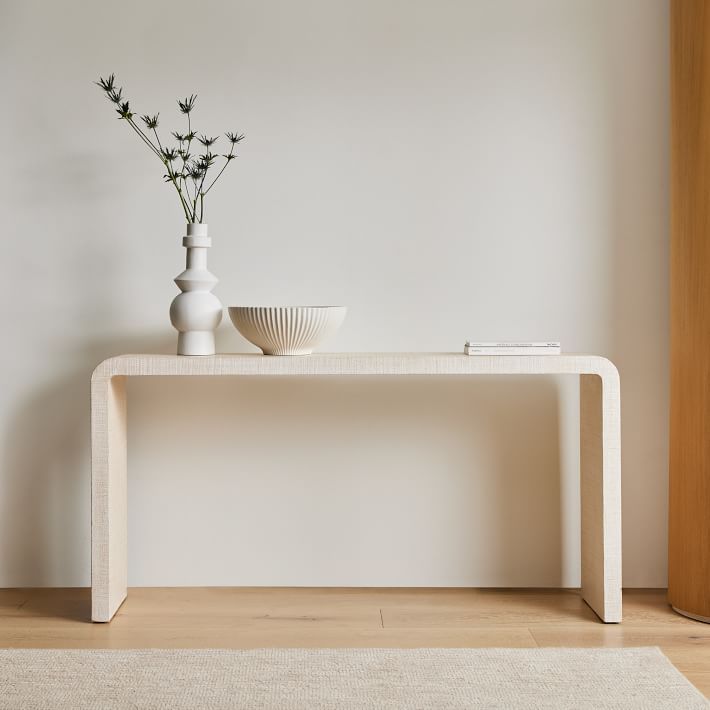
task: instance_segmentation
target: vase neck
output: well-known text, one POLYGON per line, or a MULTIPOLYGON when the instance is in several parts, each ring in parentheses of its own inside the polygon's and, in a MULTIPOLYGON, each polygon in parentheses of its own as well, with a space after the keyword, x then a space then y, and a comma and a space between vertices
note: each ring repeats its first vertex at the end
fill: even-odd
POLYGON ((188 252, 192 248, 209 248, 211 245, 211 240, 208 235, 208 225, 201 223, 187 223, 186 228, 186 236, 184 236, 182 242, 184 247, 188 248, 188 252))
POLYGON ((186 236, 204 237, 208 237, 208 224, 204 223, 188 223, 186 226, 186 236))
POLYGON ((187 249, 186 266, 189 269, 207 269, 207 247, 191 247, 187 249))

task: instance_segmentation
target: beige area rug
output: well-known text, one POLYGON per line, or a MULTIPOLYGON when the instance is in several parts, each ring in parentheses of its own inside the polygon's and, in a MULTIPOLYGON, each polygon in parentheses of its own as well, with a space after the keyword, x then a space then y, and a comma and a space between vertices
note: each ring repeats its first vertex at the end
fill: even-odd
POLYGON ((16 710, 54 709, 91 710, 125 709, 206 710, 229 708, 267 709, 350 709, 431 708, 442 709, 581 708, 598 710, 635 708, 647 710, 708 708, 705 699, 674 667, 658 649, 545 649, 371 649, 151 650, 0 650, 0 708, 16 710))

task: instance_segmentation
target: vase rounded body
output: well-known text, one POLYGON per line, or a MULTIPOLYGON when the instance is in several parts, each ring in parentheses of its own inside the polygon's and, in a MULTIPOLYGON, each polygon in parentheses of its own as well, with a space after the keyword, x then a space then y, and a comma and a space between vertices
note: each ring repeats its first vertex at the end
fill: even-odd
POLYGON ((187 224, 187 233, 183 240, 183 246, 187 249, 186 269, 174 279, 181 292, 173 301, 170 308, 170 318, 172 324, 178 331, 177 355, 215 355, 215 341, 214 332, 222 318, 222 305, 218 298, 211 292, 218 280, 207 268, 207 249, 212 245, 208 233, 208 224, 187 224))

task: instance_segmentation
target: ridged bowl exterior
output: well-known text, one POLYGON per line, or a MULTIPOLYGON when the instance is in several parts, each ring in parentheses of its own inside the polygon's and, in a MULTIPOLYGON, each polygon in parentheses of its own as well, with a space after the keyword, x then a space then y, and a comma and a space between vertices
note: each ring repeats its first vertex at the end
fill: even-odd
POLYGON ((259 307, 235 306, 228 309, 231 320, 242 336, 262 350, 265 355, 302 355, 311 354, 314 348, 329 336, 336 332, 346 316, 346 307, 340 306, 306 307, 259 307))

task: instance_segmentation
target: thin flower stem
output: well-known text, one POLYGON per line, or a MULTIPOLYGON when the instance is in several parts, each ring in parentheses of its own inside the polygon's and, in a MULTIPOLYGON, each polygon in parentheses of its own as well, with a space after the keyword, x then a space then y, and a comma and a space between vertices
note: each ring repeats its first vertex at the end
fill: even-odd
MULTIPOLYGON (((209 167, 207 164, 202 174, 202 176, 199 187, 198 189, 196 181, 195 183, 195 188, 194 207, 194 213, 197 217, 197 205, 198 197, 203 201, 202 190, 209 167)), ((200 223, 202 220, 202 213, 200 216, 200 223)), ((207 154, 209 154, 209 149, 207 149, 207 154)))
POLYGON ((196 219, 197 213, 197 203, 199 194, 199 190, 197 185, 197 181, 193 181, 194 183, 195 190, 194 197, 192 201, 193 209, 193 213, 196 219))
POLYGON ((178 193, 185 212, 188 219, 190 215, 189 205, 184 197, 175 173, 169 161, 165 160, 164 163, 168 171, 168 175, 170 178, 178 193))
MULTIPOLYGON (((201 181, 199 191, 201 204, 200 221, 202 223, 204 197, 203 188, 202 190, 204 184, 209 167, 206 167, 203 173, 201 181)), ((207 149, 207 154, 209 154, 209 149, 207 149)), ((196 202, 195 204, 195 213, 196 211, 196 202)))
POLYGON ((180 190, 179 186, 176 183, 174 179, 171 180, 177 191, 185 217, 188 223, 192 222, 190 214, 180 190))
POLYGON ((181 179, 184 189, 188 199, 188 205, 191 198, 188 187, 186 172, 187 162, 184 155, 187 155, 187 149, 183 149, 183 145, 184 141, 182 139, 179 143, 180 150, 184 153, 181 155, 182 161, 181 179))
POLYGON ((163 160, 161 150, 155 146, 150 138, 131 117, 128 120, 129 122, 143 139, 148 143, 159 156, 161 160, 163 160))
POLYGON ((192 181, 193 189, 192 194, 188 192, 189 197, 191 205, 192 203, 193 205, 195 200, 194 195, 196 192, 197 189, 194 178, 192 181))
MULTIPOLYGON (((179 186, 173 176, 171 176, 171 180, 176 189, 178 193, 183 210, 188 223, 192 221, 190 213, 183 196, 179 186)), ((169 173, 171 172, 168 166, 169 173)))
POLYGON ((183 195, 180 187, 171 168, 168 166, 169 173, 172 173, 171 178, 174 185, 177 191, 186 216, 188 221, 192 221, 189 206, 183 195))
POLYGON ((186 200, 188 211, 190 214, 190 221, 192 222, 194 221, 193 216, 190 209, 191 199, 191 197, 189 193, 188 185, 186 180, 183 180, 185 193, 187 194, 186 200))
MULTIPOLYGON (((190 115, 188 112, 187 116, 188 126, 188 136, 192 136, 190 115)), ((186 152, 189 152, 191 143, 192 141, 192 137, 188 138, 187 143, 186 152)))
POLYGON ((136 132, 139 136, 151 149, 156 155, 167 170, 172 183, 177 191, 184 212, 187 220, 191 221, 190 213, 187 204, 177 183, 173 172, 168 161, 167 162, 155 146, 139 127, 135 123, 132 119, 127 119, 129 124, 136 132))
POLYGON ((160 149, 161 153, 163 152, 163 148, 158 135, 157 130, 158 129, 154 128, 152 129, 157 141, 159 149, 160 149))
POLYGON ((190 221, 190 217, 188 209, 179 187, 176 183, 169 165, 167 162, 149 139, 134 122, 132 119, 128 118, 127 121, 137 134, 158 158, 167 169, 172 182, 178 193, 181 204, 187 220, 190 221))
MULTIPOLYGON (((197 183, 193 179, 194 193, 194 197, 189 195, 188 191, 188 196, 192 205, 193 221, 197 219, 197 204, 198 194, 197 183)), ((187 146, 186 150, 189 152, 192 140, 192 136, 191 121, 190 113, 189 111, 186 113, 188 125, 188 136, 190 136, 187 142, 187 146)))
POLYGON ((157 154, 166 168, 169 176, 178 193, 186 218, 190 219, 188 206, 184 198, 178 182, 176 180, 176 176, 169 161, 164 158, 164 151, 156 128, 152 129, 158 145, 158 151, 145 133, 131 119, 130 122, 137 130, 141 136, 146 140, 157 154))
POLYGON ((177 191, 187 219, 191 222, 191 217, 189 207, 182 193, 182 191, 177 181, 174 173, 169 165, 167 165, 169 173, 171 180, 177 191))
POLYGON ((186 217, 188 221, 192 221, 191 212, 190 214, 189 204, 184 197, 175 173, 170 162, 164 158, 164 151, 156 128, 152 128, 160 151, 161 159, 168 171, 168 174, 172 182, 178 193, 186 217))
POLYGON ((162 160, 168 172, 168 176, 177 191, 184 211, 187 219, 190 221, 190 212, 188 203, 185 199, 181 189, 174 170, 168 160, 162 160))
POLYGON ((153 144, 143 133, 136 125, 131 119, 126 119, 128 123, 133 129, 152 151, 158 158, 162 163, 163 161, 162 156, 153 144))
MULTIPOLYGON (((220 171, 204 192, 204 195, 207 195, 211 189, 220 177, 225 170, 228 165, 231 161, 232 158, 228 158, 220 171)), ((230 156, 233 155, 230 150, 230 156)))

